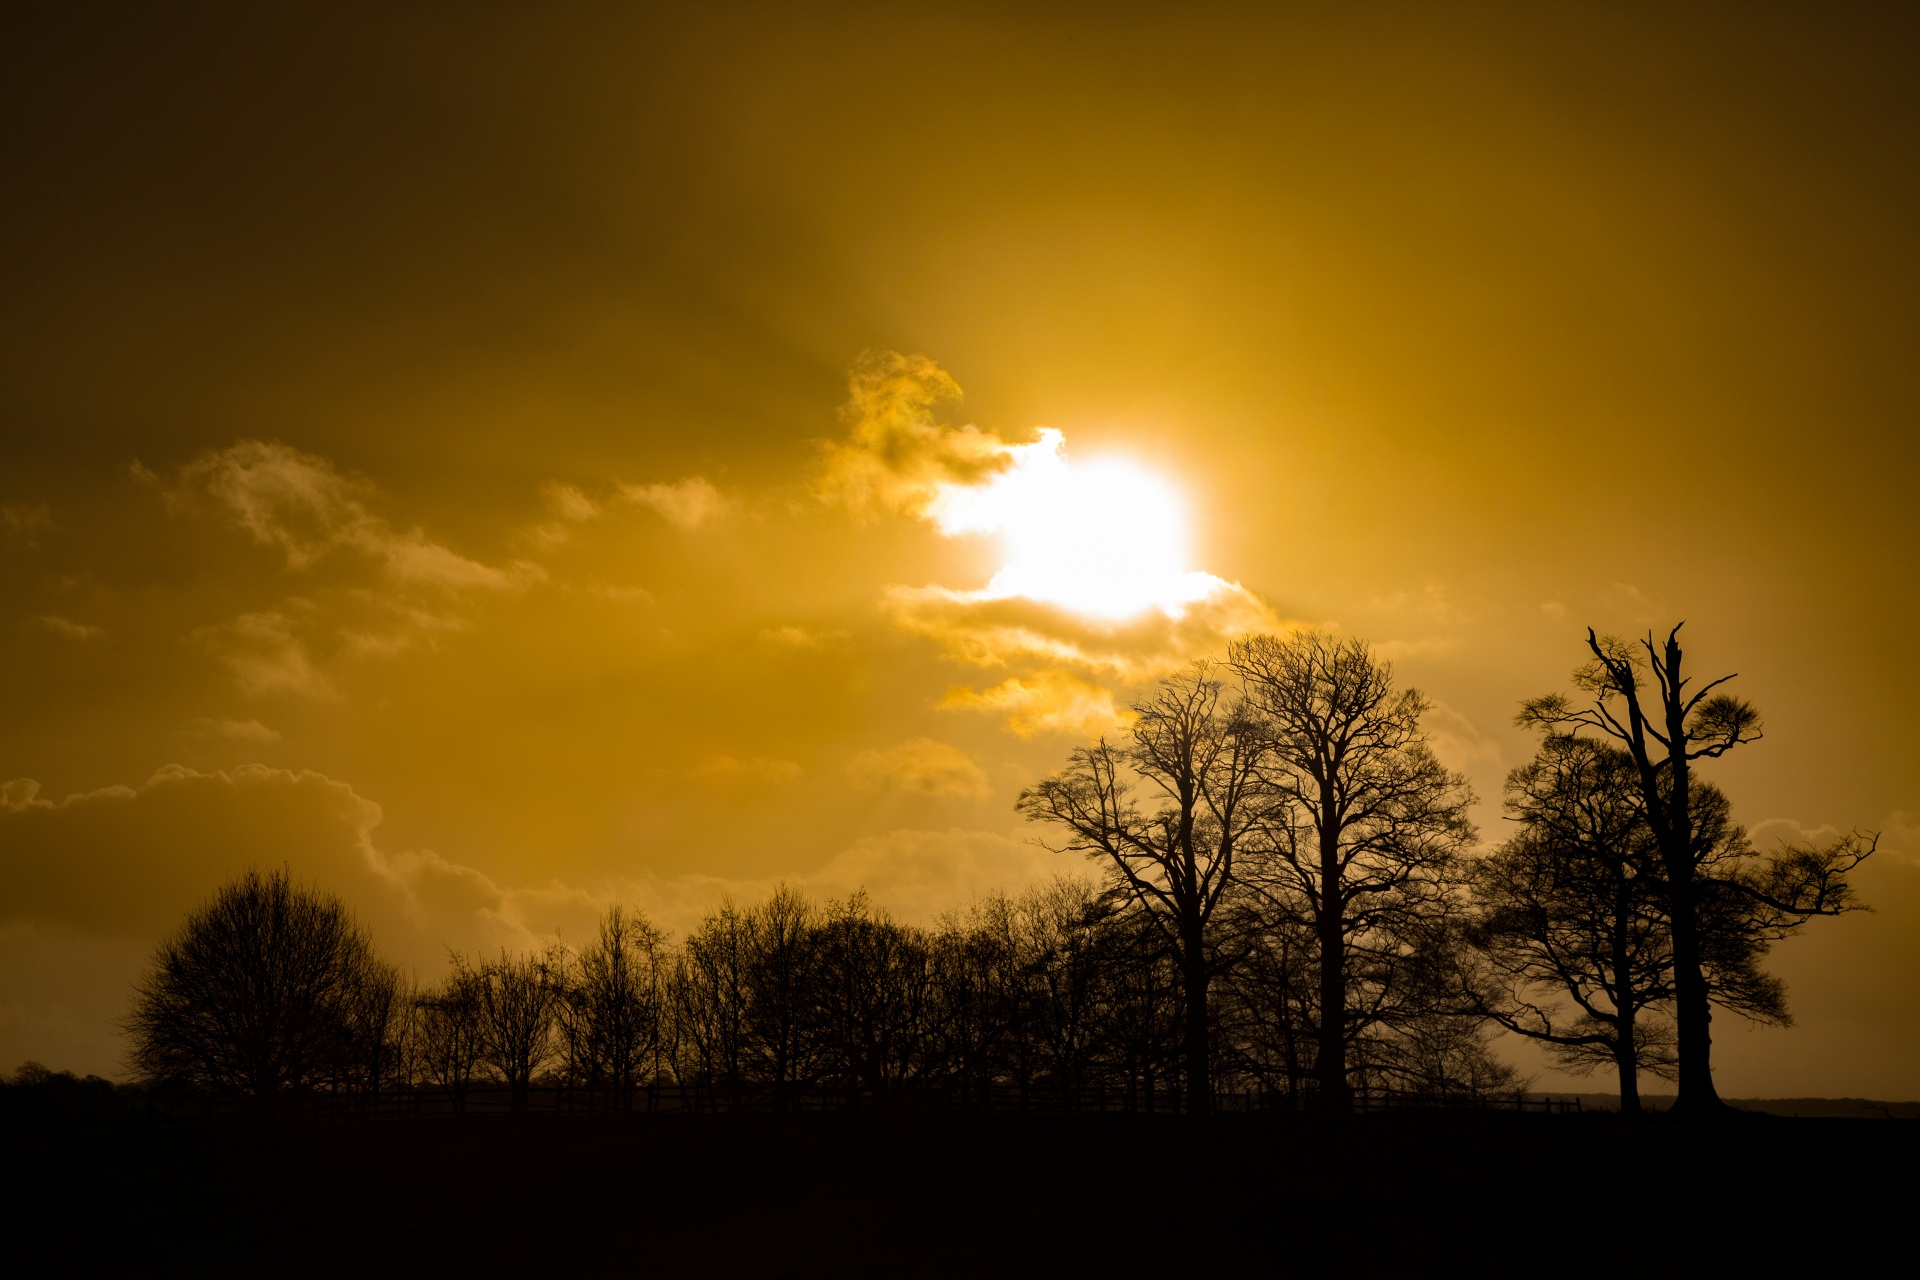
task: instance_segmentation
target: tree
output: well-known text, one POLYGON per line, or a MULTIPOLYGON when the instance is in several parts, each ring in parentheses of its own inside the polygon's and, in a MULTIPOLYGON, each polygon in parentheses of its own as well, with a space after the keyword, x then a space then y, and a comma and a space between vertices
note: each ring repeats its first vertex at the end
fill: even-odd
POLYGON ((748 916, 728 900, 688 936, 674 965, 673 1010, 679 1033, 676 1042, 683 1051, 687 1069, 681 1075, 723 1087, 730 1096, 738 1097, 746 1076, 745 1063, 753 955, 752 931, 748 916))
POLYGON ((1263 828, 1268 793, 1258 770, 1259 742, 1237 700, 1227 700, 1210 664, 1198 663, 1187 673, 1163 681, 1152 697, 1136 705, 1130 743, 1100 742, 1074 751, 1069 767, 1020 794, 1017 808, 1029 819, 1065 829, 1066 838, 1056 851, 1077 853, 1100 861, 1146 915, 1179 965, 1184 994, 1184 1071, 1187 1108, 1196 1114, 1211 1107, 1209 985, 1217 970, 1213 924, 1244 843, 1263 828))
POLYGON ((271 1112, 284 1096, 350 1072, 356 1055, 355 1030, 367 1025, 364 1006, 371 990, 392 979, 375 957, 369 937, 337 898, 294 883, 284 869, 264 875, 251 869, 223 887, 159 947, 137 992, 127 1025, 133 1040, 132 1065, 149 1079, 184 1081, 271 1112))
POLYGON ((1478 985, 1483 1007, 1503 1028, 1547 1044, 1559 1065, 1579 1073, 1610 1064, 1617 1072, 1622 1113, 1639 1112, 1638 1075, 1643 1070, 1670 1077, 1673 1067, 1672 1033, 1666 1021, 1652 1014, 1672 997, 1671 962, 1661 858, 1645 819, 1634 763, 1626 752, 1594 740, 1550 733, 1531 762, 1511 773, 1507 782, 1506 811, 1521 826, 1517 834, 1475 868, 1473 882, 1478 908, 1472 934, 1492 982, 1478 985), (1540 1003, 1533 994, 1541 989, 1571 1001, 1577 1013, 1569 1022, 1555 1003, 1540 1003))
POLYGON ((1420 722, 1429 705, 1416 690, 1394 690, 1391 670, 1360 641, 1303 630, 1286 637, 1253 636, 1232 645, 1228 661, 1241 673, 1260 740, 1259 773, 1277 802, 1262 806, 1269 852, 1254 882, 1281 911, 1311 924, 1318 950, 1316 1077, 1322 1106, 1335 1113, 1350 1110, 1349 1051, 1359 1038, 1394 1017, 1403 987, 1397 980, 1424 942, 1420 934, 1455 903, 1459 852, 1474 835, 1466 814, 1473 797, 1463 777, 1445 769, 1432 754, 1420 722))
MULTIPOLYGON (((1725 1110, 1711 1076, 1712 963, 1731 979, 1739 966, 1709 959, 1713 943, 1702 935, 1709 918, 1734 906, 1750 912, 1755 941, 1767 941, 1815 917, 1854 909, 1847 873, 1874 850, 1872 837, 1849 836, 1826 847, 1789 849, 1768 868, 1717 876, 1705 867, 1725 843, 1713 835, 1709 815, 1694 808, 1705 792, 1695 784, 1694 766, 1761 738, 1760 714, 1751 704, 1718 689, 1736 677, 1723 675, 1688 692, 1694 681, 1684 674, 1679 624, 1659 646, 1650 634, 1635 647, 1588 630, 1587 643, 1593 659, 1574 673, 1573 683, 1587 698, 1581 703, 1560 693, 1524 702, 1519 723, 1567 733, 1594 732, 1619 742, 1631 758, 1647 825, 1661 854, 1672 955, 1678 1082, 1677 1111, 1705 1115, 1725 1110)), ((1722 921, 1716 937, 1723 944, 1740 934, 1722 921)))
POLYGON ((743 1074, 772 1088, 776 1107, 785 1108, 799 1090, 818 1080, 823 1056, 818 1029, 819 1016, 815 990, 820 961, 818 912, 803 895, 783 884, 768 900, 745 912, 746 977, 745 1012, 742 1029, 743 1074))
POLYGON ((502 949, 499 957, 479 969, 477 987, 481 1058, 508 1085, 512 1110, 524 1111, 528 1104, 532 1079, 553 1054, 555 1007, 558 997, 559 953, 515 956, 502 949))
POLYGON ((896 1089, 923 1069, 933 975, 927 940, 919 930, 900 924, 871 906, 864 892, 856 892, 843 902, 830 904, 818 930, 818 956, 814 971, 818 1026, 826 1053, 825 1069, 850 1100, 862 1096, 878 1098, 896 1089))
POLYGON ((601 919, 596 939, 577 956, 570 972, 561 1009, 569 1068, 590 1089, 605 1091, 616 1109, 629 1108, 634 1088, 657 1073, 663 1026, 664 935, 640 913, 614 904, 601 919))
POLYGON ((456 1112, 463 1112, 476 1069, 485 1052, 484 975, 470 967, 462 956, 451 956, 452 970, 440 985, 416 996, 416 1011, 421 1063, 425 1076, 447 1093, 456 1112))

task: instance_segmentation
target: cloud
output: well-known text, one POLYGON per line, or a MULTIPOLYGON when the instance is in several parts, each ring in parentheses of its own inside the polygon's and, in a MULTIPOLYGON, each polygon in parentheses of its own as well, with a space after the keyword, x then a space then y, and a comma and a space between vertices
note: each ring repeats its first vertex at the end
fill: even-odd
POLYGON ((601 507, 579 488, 554 481, 542 487, 541 494, 553 518, 520 531, 521 536, 542 549, 550 550, 572 540, 575 526, 598 519, 602 513, 601 507))
POLYGON ((283 740, 283 735, 256 719, 241 720, 208 718, 195 719, 187 728, 189 732, 202 736, 219 737, 234 741, 267 744, 277 743, 283 740))
POLYGON ((1458 771, 1470 771, 1476 764, 1499 768, 1503 758, 1499 744, 1485 735, 1466 717, 1445 704, 1436 700, 1430 702, 1429 710, 1422 722, 1435 755, 1448 768, 1458 771))
POLYGON ((1275 632, 1289 629, 1269 606, 1239 584, 1214 579, 1217 586, 1209 595, 1177 610, 1148 609, 1123 619, 1101 619, 1028 598, 937 587, 892 588, 883 604, 893 622, 903 630, 935 640, 950 658, 983 668, 1033 663, 1136 682, 1166 674, 1195 657, 1217 654, 1233 638, 1253 632, 1275 632))
POLYGON ((858 753, 848 762, 848 774, 858 786, 874 790, 907 792, 934 797, 982 798, 991 791, 987 779, 972 757, 958 747, 924 736, 887 747, 858 753))
MULTIPOLYGON (((333 699, 336 690, 311 654, 305 634, 312 627, 310 604, 301 618, 281 609, 244 614, 230 620, 196 629, 189 637, 220 661, 243 692, 254 695, 287 693, 318 700, 333 699)), ((290 601, 291 606, 305 605, 305 601, 290 601)))
MULTIPOLYGON (((330 559, 374 573, 348 585, 317 583, 313 592, 195 629, 190 638, 219 659, 242 689, 253 694, 288 693, 314 698, 334 697, 334 686, 325 668, 330 655, 390 656, 436 642, 438 636, 467 627, 465 611, 472 595, 511 592, 545 579, 545 570, 523 559, 500 568, 466 557, 431 539, 419 529, 398 530, 371 508, 378 495, 367 481, 341 473, 331 461, 281 443, 245 440, 187 463, 163 494, 174 511, 209 510, 283 555, 289 571, 311 571, 330 559)), ((136 464, 136 474, 148 483, 161 484, 158 477, 136 464)))
POLYGON ((1048 669, 1026 677, 1014 677, 982 691, 965 686, 953 686, 938 705, 945 710, 982 711, 1001 714, 1008 729, 1026 739, 1042 734, 1061 734, 1089 740, 1125 727, 1133 720, 1132 713, 1116 707, 1112 691, 1063 671, 1048 669))
MULTIPOLYGON (((1878 834, 1875 858, 1910 865, 1920 865, 1920 823, 1903 810, 1894 810, 1873 826, 1857 829, 1866 835, 1878 834)), ((1811 828, 1793 818, 1769 818, 1752 825, 1748 832, 1754 846, 1764 848, 1787 844, 1820 845, 1829 843, 1843 836, 1843 830, 1830 823, 1811 828)))
POLYGON ((793 649, 814 650, 825 649, 849 640, 851 632, 843 630, 818 631, 795 625, 787 625, 763 630, 760 634, 761 640, 769 644, 793 649))
POLYGON ((650 508, 675 528, 685 531, 695 530, 722 518, 732 506, 729 500, 705 477, 694 476, 670 484, 622 485, 621 492, 627 501, 650 508))
POLYGON ((331 461, 276 441, 243 440, 225 449, 211 452, 182 467, 177 483, 165 491, 168 502, 176 511, 208 505, 263 544, 282 551, 290 568, 307 569, 336 552, 356 553, 374 561, 394 583, 455 591, 512 589, 542 576, 538 567, 522 561, 500 569, 463 556, 428 538, 421 529, 398 530, 369 507, 378 495, 369 482, 340 473, 331 461))
POLYGON ((862 356, 850 374, 850 398, 840 414, 848 432, 843 440, 824 442, 815 492, 825 501, 845 508, 863 520, 883 514, 924 515, 947 485, 974 485, 1011 466, 1010 446, 996 435, 971 425, 953 426, 940 423, 935 410, 961 401, 961 389, 951 376, 926 356, 870 352, 862 356))
POLYGON ((38 547, 40 534, 53 531, 56 526, 49 506, 44 503, 34 505, 20 504, 0 505, 0 541, 28 548, 38 547))
POLYGON ((743 759, 727 754, 720 754, 705 760, 692 771, 694 776, 729 783, 752 782, 766 784, 784 785, 797 781, 805 772, 798 762, 779 758, 753 757, 743 759))
POLYGON ((96 625, 78 622, 59 615, 39 615, 30 621, 46 630, 76 642, 84 643, 102 638, 106 635, 105 629, 96 625))
POLYGON ((222 883, 246 868, 286 866, 295 877, 340 895, 371 929, 384 953, 408 963, 436 967, 445 949, 531 944, 563 918, 592 919, 589 897, 567 888, 511 889, 429 850, 388 853, 374 842, 382 808, 346 783, 313 771, 277 769, 255 764, 228 771, 202 772, 179 765, 166 766, 140 786, 113 786, 48 801, 35 780, 17 779, 0 786, 0 925, 24 923, 155 941, 222 883), (585 905, 585 913, 554 910, 568 901, 585 905))

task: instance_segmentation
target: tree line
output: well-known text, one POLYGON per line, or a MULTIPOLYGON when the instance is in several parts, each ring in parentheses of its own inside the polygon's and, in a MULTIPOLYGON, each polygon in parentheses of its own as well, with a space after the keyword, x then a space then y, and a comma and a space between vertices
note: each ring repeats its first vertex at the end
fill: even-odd
POLYGON ((757 904, 724 903, 676 943, 635 910, 612 906, 583 945, 451 960, 443 979, 422 987, 382 960, 342 903, 279 874, 250 872, 223 888, 159 948, 128 1019, 136 1071, 269 1108, 306 1090, 370 1098, 432 1088, 460 1105, 477 1085, 500 1089, 524 1109, 536 1084, 577 1090, 606 1107, 626 1107, 641 1087, 671 1081, 780 1107, 823 1094, 853 1102, 908 1094, 965 1103, 1107 1092, 1133 1107, 1176 1093, 1184 1110, 1205 1112, 1222 1090, 1259 1092, 1280 1105, 1346 1112, 1359 1092, 1483 1100, 1521 1087, 1489 1045, 1501 1030, 1540 1041, 1569 1070, 1614 1070, 1625 1110, 1637 1109, 1640 1073, 1678 1078, 1683 1110, 1714 1110, 1708 1025, 1715 1008, 1767 1023, 1789 1021, 1783 986, 1761 966, 1770 946, 1812 918, 1858 908, 1848 875, 1875 847, 1866 835, 1758 851, 1697 766, 1759 737, 1759 715, 1715 681, 1693 688, 1675 631, 1635 647, 1591 634, 1574 691, 1523 703, 1519 721, 1541 732, 1538 754, 1506 780, 1507 840, 1478 848, 1466 780, 1437 761, 1422 722, 1430 705, 1361 642, 1316 631, 1250 637, 1162 682, 1138 704, 1127 734, 1075 749, 1062 769, 1021 793, 1017 808, 1098 873, 982 899, 925 927, 898 922, 861 895, 821 903, 785 887, 757 904))

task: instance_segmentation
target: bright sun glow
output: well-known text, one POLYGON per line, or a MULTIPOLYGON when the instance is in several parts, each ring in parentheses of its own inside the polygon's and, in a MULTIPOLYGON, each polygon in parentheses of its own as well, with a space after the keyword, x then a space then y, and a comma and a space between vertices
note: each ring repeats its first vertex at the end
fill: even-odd
POLYGON ((1009 448, 1013 465, 986 483, 972 486, 946 485, 928 513, 945 535, 1000 534, 1009 557, 984 594, 1049 602, 1090 616, 1118 619, 1155 607, 1177 617, 1188 604, 1208 596, 1219 583, 1209 575, 1188 570, 1186 516, 1178 494, 1161 479, 1134 463, 1115 458, 1069 465, 1061 432, 1044 428, 1037 443, 1009 448))

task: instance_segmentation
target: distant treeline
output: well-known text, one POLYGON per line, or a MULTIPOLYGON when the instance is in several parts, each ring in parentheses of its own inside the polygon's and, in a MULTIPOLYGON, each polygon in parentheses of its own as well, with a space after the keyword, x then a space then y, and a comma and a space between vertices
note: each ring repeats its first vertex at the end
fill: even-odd
POLYGON ((1539 1040, 1570 1069, 1614 1068, 1624 1109, 1636 1108, 1638 1074, 1679 1075, 1683 1108, 1717 1105, 1704 1059, 1708 1007, 1785 1023, 1784 988, 1759 967, 1771 944, 1809 919, 1854 907, 1847 875, 1874 847, 1867 837, 1757 852, 1695 765, 1758 736, 1752 708, 1682 679, 1677 635, 1635 649, 1589 635, 1594 661, 1575 675, 1586 701, 1556 696, 1525 703, 1520 719, 1544 731, 1538 755, 1507 781, 1511 837, 1492 851, 1475 848, 1466 782, 1435 759, 1421 721, 1429 706, 1359 642, 1307 632, 1238 642, 1225 663, 1197 663, 1136 705, 1129 735, 1076 750, 1065 768, 1021 794, 1019 808, 1102 874, 980 900, 926 928, 899 923, 862 896, 822 903, 785 888, 761 903, 723 905, 677 942, 630 908, 610 908, 585 946, 453 960, 444 980, 418 988, 381 960, 341 902, 275 875, 248 874, 224 888, 161 947, 128 1019, 139 1073, 263 1107, 318 1090, 369 1101, 429 1089, 459 1105, 477 1085, 501 1089, 521 1108, 537 1086, 560 1086, 616 1109, 663 1082, 778 1106, 825 1095, 851 1102, 907 1095, 953 1103, 1097 1092, 1127 1103, 1173 1094, 1197 1112, 1225 1091, 1343 1112, 1361 1096, 1475 1101, 1517 1096, 1523 1082, 1488 1049, 1501 1029, 1539 1040))

